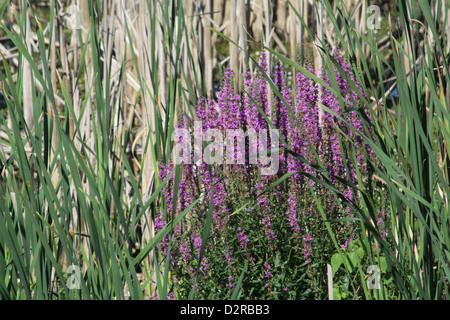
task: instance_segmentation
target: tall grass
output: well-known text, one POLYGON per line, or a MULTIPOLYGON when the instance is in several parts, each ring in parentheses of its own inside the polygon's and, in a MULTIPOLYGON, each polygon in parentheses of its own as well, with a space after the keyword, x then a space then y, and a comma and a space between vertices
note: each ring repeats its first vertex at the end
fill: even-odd
MULTIPOLYGON (((3 94, 6 100, 8 120, 1 119, 2 130, 0 224, 0 299, 144 299, 156 294, 156 282, 167 282, 167 270, 160 275, 156 267, 161 257, 153 250, 157 244, 174 227, 174 220, 157 234, 152 234, 152 212, 161 205, 158 196, 166 181, 155 180, 153 163, 165 158, 171 148, 171 133, 179 106, 195 100, 202 82, 183 81, 188 84, 182 88, 180 80, 187 77, 178 58, 189 44, 180 45, 188 27, 181 2, 157 1, 142 1, 138 4, 150 20, 145 33, 136 28, 136 20, 129 20, 132 10, 119 1, 80 2, 81 29, 68 30, 59 15, 64 10, 51 0, 48 26, 33 17, 28 1, 21 1, 21 11, 16 12, 15 20, 21 30, 15 30, 2 22, 1 29, 18 50, 17 78, 10 72, 15 68, 4 58, 0 74, 3 94), (123 14, 120 18, 122 35, 120 39, 127 50, 119 46, 113 52, 115 29, 113 21, 115 10, 123 14), (80 289, 70 290, 68 284, 78 275, 68 268, 72 265, 80 267, 80 289), (68 50, 75 56, 70 62, 74 69, 60 64, 68 50), (27 40, 34 33, 38 46, 31 48, 27 40), (162 54, 167 57, 160 69, 157 65, 162 54), (127 92, 138 89, 133 102, 127 92), (23 117, 31 111, 32 123, 23 117), (142 41, 149 41, 150 47, 142 47, 142 41), (134 111, 142 105, 144 113, 134 111), (129 71, 136 69, 136 79, 129 71), (161 94, 162 80, 166 91, 161 94), (72 39, 64 43, 64 36, 72 39)), ((194 69, 190 64, 196 59, 187 51, 186 70, 194 69)), ((3 1, 0 10, 0 16, 4 16, 10 1, 3 1)), ((159 285, 159 298, 167 296, 159 285)))
MULTIPOLYGON (((448 104, 450 93, 444 89, 449 81, 449 67, 447 59, 450 50, 446 45, 448 35, 443 32, 442 26, 448 22, 448 3, 436 1, 432 2, 433 9, 427 1, 395 2, 394 14, 398 16, 396 24, 393 16, 388 16, 392 27, 404 28, 403 41, 398 40, 391 36, 393 71, 400 98, 393 103, 392 110, 388 110, 388 101, 383 87, 376 91, 377 102, 374 116, 378 121, 378 147, 374 150, 384 166, 376 172, 390 192, 392 224, 389 235, 394 241, 392 251, 386 253, 390 267, 398 276, 396 282, 400 297, 404 299, 432 299, 449 298, 448 292, 450 271, 449 258, 449 215, 448 198, 449 194, 448 181, 448 131, 447 122, 449 118, 448 104)), ((373 58, 370 65, 362 64, 368 83, 372 86, 385 78, 381 73, 382 66, 387 66, 380 51, 371 44, 370 39, 366 40, 373 58), (369 68, 377 71, 372 79, 369 68)), ((346 32, 356 35, 349 27, 346 32)), ((354 53, 349 46, 349 52, 354 53)))
MULTIPOLYGON (((292 3, 287 2, 309 34, 310 39, 315 39, 325 63, 323 71, 333 75, 336 69, 356 89, 355 85, 329 54, 329 49, 338 46, 346 53, 358 79, 364 84, 364 92, 371 92, 369 97, 359 96, 363 109, 370 110, 376 137, 375 141, 368 139, 367 131, 358 133, 373 149, 375 158, 369 158, 375 173, 369 177, 358 176, 359 183, 367 179, 380 181, 379 187, 388 191, 388 197, 390 223, 386 238, 376 221, 379 198, 375 200, 373 190, 357 187, 348 180, 339 179, 342 184, 352 187, 364 199, 362 207, 353 207, 355 218, 360 219, 362 232, 359 239, 371 265, 385 265, 381 267, 383 274, 381 289, 371 290, 366 281, 367 277, 358 258, 353 262, 359 266, 359 277, 352 277, 353 267, 336 245, 339 256, 346 266, 346 279, 363 288, 363 298, 428 299, 449 299, 448 278, 450 270, 449 260, 448 155, 448 104, 450 93, 446 90, 449 79, 448 57, 449 53, 448 36, 443 30, 448 21, 448 2, 394 1, 390 4, 391 12, 384 13, 386 39, 378 44, 375 37, 375 29, 369 29, 366 35, 359 32, 362 21, 357 24, 352 19, 356 6, 348 8, 338 1, 332 5, 326 1, 314 2, 314 8, 318 15, 325 14, 335 36, 334 40, 310 28, 292 3), (358 59, 368 52, 369 59, 358 59), (387 42, 389 50, 386 56, 385 45, 380 45, 387 42), (398 91, 398 97, 391 94, 398 91)), ((335 79, 330 86, 309 71, 299 62, 265 46, 274 56, 325 87, 336 95, 344 108, 350 103, 339 91, 335 79)), ((322 174, 322 179, 316 181, 334 192, 344 202, 352 206, 330 180, 323 167, 316 167, 317 172, 322 174)), ((326 106, 322 105, 323 111, 331 114, 350 126, 353 131, 359 131, 326 106)), ((299 159, 309 164, 301 155, 288 151, 299 159)), ((357 167, 355 158, 346 159, 357 167)), ((335 238, 333 231, 328 227, 330 237, 335 238)), ((238 47, 237 43, 222 34, 229 41, 238 47)), ((272 90, 282 99, 272 83, 272 90)), ((368 120, 366 126, 373 126, 368 120)), ((321 212, 327 208, 319 207, 321 212)))
MULTIPOLYGON (((361 208, 355 208, 354 215, 363 221, 362 241, 368 244, 375 238, 377 246, 371 248, 370 260, 375 265, 378 245, 387 262, 387 273, 392 275, 394 288, 389 288, 384 277, 381 289, 373 292, 377 298, 422 299, 449 299, 449 252, 448 161, 448 101, 450 94, 446 89, 449 79, 448 53, 448 34, 443 33, 443 27, 448 21, 448 3, 439 1, 430 3, 425 1, 393 1, 392 6, 393 11, 384 15, 389 27, 388 40, 392 55, 387 59, 382 49, 377 46, 373 30, 369 30, 367 35, 359 33, 358 29, 345 9, 339 3, 334 9, 327 1, 321 1, 339 39, 339 44, 346 53, 358 78, 365 86, 365 92, 371 92, 374 102, 361 96, 365 110, 371 110, 377 137, 376 141, 364 139, 372 147, 379 165, 371 159, 375 171, 373 177, 359 177, 377 179, 389 192, 391 224, 388 229, 388 236, 385 241, 380 229, 376 227, 376 205, 371 192, 354 188, 356 192, 361 193, 365 201, 361 208), (398 89, 398 98, 387 99, 394 88, 398 89), (368 60, 356 58, 363 55, 366 48, 370 52, 368 60), (404 30, 400 37, 394 36, 394 29, 404 30), (343 38, 355 40, 350 44, 343 38), (384 84, 390 82, 391 87, 386 88, 384 84), (337 11, 338 17, 332 14, 337 11)), ((294 61, 272 51, 276 56, 309 76, 308 72, 294 61)), ((329 64, 326 70, 331 72, 335 65, 329 64)), ((346 103, 345 98, 340 96, 343 107, 346 103)), ((373 293, 365 289, 367 298, 373 293)), ((324 112, 333 112, 324 105, 324 112)), ((364 279, 359 279, 359 284, 365 285, 364 279)), ((323 48, 327 48, 329 44, 322 42, 323 48)), ((339 90, 332 91, 339 96, 339 90)), ((322 183, 327 184, 326 177, 322 183)))
MULTIPOLYGON (((168 256, 156 250, 157 246, 190 211, 201 197, 175 218, 160 193, 171 178, 179 185, 180 168, 176 166, 173 177, 159 180, 157 161, 168 162, 173 145, 172 133, 181 114, 195 115, 194 107, 201 94, 212 94, 212 61, 210 48, 203 49, 196 45, 217 35, 229 41, 235 66, 243 71, 243 58, 252 63, 244 29, 233 30, 230 37, 221 32, 225 27, 207 19, 207 12, 197 12, 190 1, 144 0, 133 2, 108 0, 80 1, 82 29, 67 31, 61 19, 59 1, 51 0, 47 25, 37 18, 27 0, 19 0, 19 11, 11 10, 13 1, 7 0, 0 5, 1 29, 17 52, 1 56, 0 83, 6 109, 0 120, 0 299, 122 299, 167 298, 171 284, 168 256), (153 220, 155 212, 161 212, 172 221, 155 234, 153 220), (68 284, 75 274, 68 269, 70 265, 80 266, 80 290, 70 290, 68 284), (12 14, 18 28, 12 28, 3 17, 12 14), (217 33, 207 33, 210 25, 217 33)), ((358 173, 358 186, 341 177, 335 184, 320 164, 313 166, 319 175, 308 177, 330 190, 353 210, 353 222, 361 223, 358 242, 345 250, 338 245, 332 226, 346 221, 325 219, 327 208, 316 203, 336 252, 332 262, 336 294, 356 299, 448 299, 450 268, 449 182, 450 104, 449 44, 450 4, 446 1, 415 1, 395 0, 382 7, 381 29, 366 28, 368 1, 361 3, 320 0, 301 4, 287 1, 292 29, 301 26, 299 37, 291 30, 289 51, 274 30, 270 2, 251 1, 254 15, 260 9, 266 15, 256 15, 264 47, 271 55, 336 94, 344 110, 349 102, 339 91, 335 77, 330 76, 330 85, 304 67, 303 60, 312 47, 316 70, 321 67, 332 76, 336 67, 356 92, 360 92, 329 55, 329 48, 341 47, 367 95, 358 96, 363 109, 371 112, 371 120, 365 123, 375 134, 375 140, 369 139, 366 132, 358 132, 375 154, 367 159, 374 173, 367 177, 358 173), (381 266, 381 289, 370 289, 367 280, 367 265, 381 266), (357 207, 339 191, 338 183, 352 188, 364 204, 357 207), (387 236, 377 221, 380 202, 389 206, 387 236), (387 199, 377 198, 373 189, 362 187, 376 181, 377 188, 390 195, 387 199), (281 50, 273 50, 271 39, 281 50), (293 56, 299 49, 301 60, 293 56), (304 14, 309 6, 312 17, 304 14), (381 41, 375 30, 385 36, 381 41)), ((248 268, 244 265, 231 296, 237 298, 248 268)), ((206 240, 210 231, 212 197, 202 236, 206 240)), ((278 89, 266 74, 272 93, 286 104, 278 89)), ((345 121, 326 106, 321 110, 345 121)), ((289 150, 290 154, 305 162, 305 158, 289 150)), ((178 191, 176 187, 172 201, 176 204, 178 191)), ((251 16, 240 13, 241 22, 251 16)), ((357 167, 355 157, 346 160, 357 167)), ((197 297, 195 285, 189 297, 197 297)), ((264 115, 270 124, 270 115, 264 115)))

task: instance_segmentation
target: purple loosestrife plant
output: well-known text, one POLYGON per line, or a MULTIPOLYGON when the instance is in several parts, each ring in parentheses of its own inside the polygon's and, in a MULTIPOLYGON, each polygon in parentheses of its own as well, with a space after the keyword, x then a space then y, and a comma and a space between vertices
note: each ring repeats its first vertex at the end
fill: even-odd
MULTIPOLYGON (((279 153, 279 170, 273 175, 261 175, 262 164, 259 158, 256 163, 249 162, 249 154, 255 151, 248 135, 244 140, 245 152, 235 150, 234 161, 245 158, 240 164, 215 164, 208 167, 203 156, 195 159, 193 150, 190 156, 191 161, 181 164, 181 180, 178 187, 178 203, 173 207, 173 179, 165 186, 163 193, 167 210, 167 217, 160 211, 155 217, 155 231, 160 230, 170 218, 172 212, 179 214, 203 193, 204 197, 175 229, 171 237, 167 236, 159 245, 160 252, 167 254, 168 242, 172 240, 170 266, 175 297, 186 298, 191 290, 196 273, 198 282, 198 294, 203 298, 229 298, 234 287, 233 280, 239 278, 242 266, 248 261, 249 267, 242 286, 244 298, 317 298, 309 288, 316 282, 314 270, 321 267, 334 250, 322 220, 314 204, 313 191, 326 211, 327 219, 350 216, 350 211, 337 202, 333 195, 301 173, 316 175, 313 169, 292 155, 284 152, 279 153), (211 232, 206 244, 203 259, 199 264, 202 237, 211 191, 213 204, 211 232), (268 186, 277 181, 285 172, 298 172, 268 191, 268 186), (304 297, 302 292, 310 292, 310 296, 304 297)), ((195 131, 194 120, 202 120, 201 133, 206 134, 208 129, 216 129, 225 136, 228 130, 240 130, 244 132, 266 130, 270 127, 258 108, 265 112, 288 145, 280 144, 280 148, 288 148, 316 165, 322 164, 329 174, 332 183, 337 183, 335 176, 349 179, 357 185, 356 171, 349 159, 353 151, 356 156, 359 170, 364 174, 369 169, 365 166, 364 153, 370 151, 359 136, 351 132, 344 124, 329 113, 324 112, 321 120, 319 102, 347 119, 355 128, 362 129, 362 123, 355 111, 346 112, 332 92, 323 87, 319 97, 319 86, 312 80, 300 73, 296 74, 296 88, 289 88, 286 83, 283 66, 276 63, 273 80, 287 105, 276 95, 268 96, 268 82, 260 71, 253 74, 244 72, 242 93, 233 92, 233 72, 228 68, 224 74, 223 85, 217 95, 217 101, 204 97, 198 101, 196 119, 182 118, 176 127, 187 129, 192 135, 195 131), (270 113, 269 100, 273 107, 270 113)), ((340 74, 336 73, 341 94, 352 103, 349 108, 358 106, 358 97, 340 74)), ((355 232, 356 224, 336 225, 336 235, 343 248, 355 232)), ((333 56, 362 92, 361 86, 353 76, 350 68, 339 51, 333 56)), ((159 177, 162 181, 174 168, 172 163, 159 165, 159 177)), ((348 187, 339 186, 346 198, 354 203, 359 202, 348 187)), ((261 52, 259 63, 264 71, 268 73, 266 52, 261 52)), ((331 84, 329 75, 324 71, 322 77, 326 83, 331 84)), ((314 73, 313 67, 309 66, 309 70, 314 73)))

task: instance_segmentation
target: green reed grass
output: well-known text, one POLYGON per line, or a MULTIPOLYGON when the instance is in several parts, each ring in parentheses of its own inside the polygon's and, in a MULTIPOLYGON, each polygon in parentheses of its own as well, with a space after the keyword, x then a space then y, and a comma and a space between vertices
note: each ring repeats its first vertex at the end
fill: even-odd
MULTIPOLYGON (((90 20, 87 40, 83 41, 81 33, 77 31, 81 57, 73 78, 81 98, 81 115, 76 115, 73 98, 64 81, 59 81, 56 88, 52 85, 48 51, 54 44, 45 44, 44 31, 37 22, 38 56, 28 51, 23 32, 17 33, 2 23, 2 29, 18 49, 20 58, 28 62, 34 75, 32 79, 23 79, 22 63, 18 69, 18 79, 14 80, 9 62, 4 59, 0 77, 12 125, 11 130, 5 120, 0 120, 9 138, 1 144, 12 148, 7 159, 0 153, 2 166, 0 196, 0 299, 125 299, 128 291, 130 299, 143 299, 152 296, 154 288, 150 283, 152 276, 157 273, 159 299, 167 298, 168 270, 154 270, 162 258, 154 249, 158 243, 196 203, 195 202, 135 253, 135 243, 141 241, 136 230, 140 227, 142 217, 161 205, 159 194, 168 180, 158 181, 153 193, 144 198, 139 191, 143 172, 136 177, 126 154, 127 142, 131 140, 131 128, 118 123, 118 114, 123 107, 110 90, 112 76, 108 58, 109 39, 107 33, 101 31, 103 2, 88 2, 90 20), (24 128, 22 88, 26 81, 36 81, 42 86, 43 92, 33 87, 34 128, 24 128), (71 264, 81 267, 81 290, 69 290, 65 283, 71 275, 66 272, 71 264), (92 145, 81 134, 80 120, 89 111, 92 130, 87 136, 95 138, 92 145), (83 75, 93 71, 92 87, 81 87, 83 75), (62 109, 57 108, 55 91, 65 99, 62 109), (74 135, 72 140, 69 130, 69 118, 73 119, 74 135), (143 267, 152 255, 155 262, 147 270, 143 267), (127 195, 125 187, 128 182, 135 191, 127 195), (140 279, 136 270, 139 265, 143 270, 144 279, 140 279), (58 145, 52 145, 53 134, 57 136, 58 145), (87 65, 87 54, 92 58, 91 64, 87 65), (159 278, 159 271, 163 271, 163 277, 159 278), (96 100, 88 103, 93 95, 96 100)), ((158 101, 155 96, 145 102, 155 107, 155 119, 145 119, 156 123, 154 136, 145 137, 145 147, 152 151, 154 164, 159 160, 168 159, 171 148, 171 133, 174 128, 177 103, 182 104, 186 101, 196 101, 197 87, 182 88, 179 81, 182 76, 179 59, 181 53, 180 42, 186 31, 182 3, 171 5, 169 1, 147 2, 147 9, 152 20, 154 30, 161 27, 166 40, 164 49, 169 58, 168 101, 158 101), (158 21, 155 15, 157 6, 163 11, 163 21, 158 21), (160 117, 159 102, 165 107, 166 122, 160 117), (176 15, 182 18, 176 27, 172 22, 171 17, 176 15)), ((153 92, 158 92, 158 72, 154 66, 151 83, 144 82, 140 76, 140 100, 152 85, 153 92)), ((153 36, 148 53, 149 65, 156 66, 155 48, 162 43, 153 36)), ((51 1, 49 26, 55 24, 55 1, 51 1)), ((16 19, 22 29, 28 12, 24 10, 16 19)), ((131 45, 132 58, 138 70, 136 53, 131 45)), ((4 1, 0 10, 0 17, 4 14, 8 1, 4 1)), ((124 68, 122 64, 119 83, 123 81, 124 68)), ((126 25, 129 40, 131 35, 126 25)))
MULTIPOLYGON (((382 166, 374 165, 375 172, 389 191, 391 226, 389 230, 390 243, 381 239, 380 230, 372 227, 371 221, 375 221, 375 205, 368 191, 354 189, 363 194, 364 204, 362 208, 354 208, 356 216, 364 221, 363 230, 367 229, 369 237, 375 238, 387 260, 389 272, 393 275, 395 287, 392 297, 402 299, 448 299, 449 254, 448 167, 448 107, 446 103, 450 94, 444 89, 449 80, 448 51, 444 51, 446 38, 443 32, 438 33, 440 13, 448 8, 448 3, 438 2, 436 13, 433 17, 429 3, 424 1, 394 1, 395 12, 391 19, 399 15, 395 27, 405 28, 404 41, 390 37, 394 63, 389 63, 377 47, 371 29, 367 35, 358 34, 351 20, 340 10, 340 18, 344 21, 343 30, 349 39, 356 39, 357 46, 349 45, 341 36, 339 44, 348 55, 356 74, 363 84, 368 85, 379 102, 374 106, 366 99, 361 99, 366 109, 372 111, 372 117, 377 139, 375 143, 365 138, 373 149, 382 166), (381 85, 386 78, 385 69, 390 69, 395 76, 400 98, 390 109, 385 93, 386 89, 381 85), (357 54, 364 56, 360 40, 370 48, 370 60, 356 60, 357 54), (425 36, 419 36, 418 27, 422 24, 428 27, 425 36), (407 52, 413 52, 406 63, 410 68, 409 74, 403 61, 407 52), (415 42, 420 44, 417 50, 410 50, 415 42), (435 43, 432 47, 427 40, 429 35, 435 43), (421 12, 425 18, 423 22, 418 21, 421 12), (437 77, 435 70, 442 70, 437 77)), ((372 292, 365 288, 366 297, 385 298, 392 293, 383 285, 382 289, 372 292)), ((322 1, 337 34, 341 34, 329 3, 322 1)), ((295 67, 301 72, 306 71, 285 57, 283 60, 295 67)), ((333 64, 326 68, 332 74, 333 64)), ((359 284, 365 286, 362 276, 359 284)), ((365 243, 368 239, 362 232, 365 243)), ((332 91, 339 96, 339 90, 332 91)), ((374 249, 371 256, 377 255, 374 249)), ((325 112, 332 112, 325 107, 325 112)), ((345 102, 342 96, 340 102, 345 102)))
MULTIPOLYGON (((159 208, 167 217, 171 216, 159 194, 169 178, 155 183, 154 191, 146 198, 141 195, 142 172, 136 177, 125 151, 127 141, 131 140, 131 128, 119 126, 116 115, 123 106, 114 101, 109 85, 112 76, 104 61, 108 41, 106 33, 100 32, 101 1, 89 2, 90 25, 86 42, 79 35, 81 58, 74 76, 81 94, 81 115, 76 115, 70 91, 62 80, 53 88, 48 50, 53 44, 45 45, 44 30, 37 28, 38 56, 28 51, 23 33, 17 33, 2 23, 1 28, 18 49, 20 61, 27 60, 34 78, 23 79, 23 63, 19 65, 18 78, 14 79, 9 62, 5 58, 0 73, 1 90, 5 96, 12 127, 0 119, 9 140, 0 142, 11 149, 8 157, 0 153, 1 172, 0 197, 0 299, 124 299, 128 289, 131 299, 143 299, 154 293, 150 280, 155 275, 159 299, 166 299, 171 286, 167 258, 155 250, 158 244, 200 199, 195 202, 133 254, 133 245, 139 239, 136 230, 145 215, 159 208), (26 80, 41 84, 42 91, 32 86, 34 128, 26 128, 23 112, 22 89, 26 80), (66 285, 67 267, 72 264, 82 267, 81 290, 69 290, 66 285), (79 133, 81 117, 90 110, 93 146, 79 133), (93 87, 81 88, 82 77, 93 67, 93 87), (154 262, 144 271, 145 279, 140 281, 135 268, 151 258, 154 262), (55 91, 64 99, 62 110, 58 110, 55 91), (75 133, 72 140, 69 131, 69 115, 73 120, 75 133), (127 182, 135 189, 132 195, 124 194, 127 182), (95 103, 87 103, 92 91, 95 95, 95 103), (87 66, 87 55, 92 55, 92 65, 87 66), (57 136, 58 144, 52 145, 53 135, 57 136), (82 229, 80 218, 87 226, 82 229)), ((392 28, 401 27, 405 30, 402 38, 389 37, 392 56, 389 61, 378 47, 372 29, 367 35, 358 33, 355 24, 339 2, 336 18, 331 3, 321 0, 342 47, 366 92, 371 92, 377 103, 360 96, 365 108, 371 112, 376 141, 369 140, 364 133, 359 133, 375 152, 374 177, 363 177, 358 173, 359 186, 367 179, 379 179, 389 191, 391 223, 387 241, 383 240, 379 229, 375 226, 377 202, 369 190, 360 189, 341 178, 340 183, 353 187, 355 194, 361 195, 362 207, 350 205, 361 228, 360 238, 370 264, 379 264, 381 255, 386 259, 387 269, 393 280, 389 283, 383 281, 381 291, 367 288, 365 265, 357 261, 356 276, 352 276, 353 265, 338 246, 330 224, 346 222, 324 220, 337 253, 341 255, 354 299, 449 299, 448 280, 450 276, 449 174, 450 113, 449 109, 450 93, 445 90, 450 82, 447 40, 437 17, 448 10, 449 2, 439 2, 435 14, 427 1, 393 1, 395 12, 391 16, 392 28), (393 73, 400 98, 390 106, 383 83, 387 70, 393 73), (410 71, 406 71, 404 61, 416 41, 419 45, 409 58, 410 71), (421 24, 427 26, 425 38, 417 32, 421 24), (369 48, 369 59, 356 59, 364 56, 364 48, 369 48), (428 35, 435 41, 432 45, 426 40, 428 35), (356 39, 350 45, 346 39, 356 39)), ((156 47, 162 44, 153 32, 146 57, 139 57, 131 45, 131 57, 138 74, 141 100, 147 92, 154 110, 154 132, 146 137, 144 148, 152 153, 153 168, 159 160, 166 161, 173 146, 171 135, 175 126, 178 105, 195 105, 204 83, 203 75, 193 67, 194 75, 186 75, 183 63, 195 65, 189 42, 188 29, 193 30, 192 21, 184 15, 182 1, 148 1, 147 5, 152 31, 161 28, 168 61, 168 93, 164 102, 156 95, 159 89, 156 47), (138 59, 147 59, 152 71, 150 84, 142 80, 138 59), (188 49, 188 61, 180 60, 183 36, 188 49), (162 21, 157 20, 157 6, 162 10, 162 21), (185 79, 185 87, 181 86, 180 79, 185 79)), ((265 48, 283 62, 292 66, 336 94, 344 106, 345 102, 333 80, 330 87, 295 61, 269 48, 265 48)), ((345 200, 320 166, 312 166, 322 175, 309 178, 332 190, 336 198, 345 200)), ((231 297, 237 298, 246 270, 244 266, 231 297)), ((289 5, 312 38, 313 32, 288 0, 289 5)), ((15 17, 23 31, 27 12, 23 11, 15 17)), ((49 26, 55 24, 55 1, 51 1, 49 26)), ((283 99, 270 77, 266 75, 273 92, 283 99)), ((326 43, 321 41, 322 55, 332 61, 326 49, 326 43)), ((9 2, 4 0, 0 6, 0 16, 4 15, 9 2)), ((202 243, 206 243, 210 226, 206 223, 202 243)), ((129 25, 125 20, 127 38, 132 39, 129 25)), ((334 67, 329 63, 324 66, 332 76, 334 67)), ((318 207, 324 218, 326 208, 318 207)), ((190 298, 196 298, 194 286, 190 298)), ((272 126, 269 115, 263 115, 272 126)), ((323 106, 324 112, 332 111, 323 106)))
MULTIPOLYGON (((380 299, 446 299, 450 297, 448 292, 450 269, 449 261, 450 251, 448 166, 449 118, 448 103, 450 95, 445 89, 449 81, 448 50, 445 44, 447 40, 439 20, 442 12, 447 12, 449 3, 439 2, 433 15, 428 1, 393 1, 394 14, 384 13, 383 18, 393 20, 391 29, 400 28, 404 29, 403 41, 390 36, 391 48, 393 55, 391 61, 387 61, 384 54, 377 47, 373 31, 369 29, 367 35, 358 33, 355 25, 341 3, 337 2, 339 16, 335 17, 331 4, 326 1, 320 1, 338 38, 338 44, 346 54, 358 78, 367 93, 369 88, 378 102, 374 104, 361 94, 339 66, 330 63, 333 59, 328 52, 327 44, 323 39, 319 39, 320 46, 319 50, 328 62, 324 67, 331 77, 331 87, 294 60, 270 48, 264 47, 284 63, 303 73, 335 94, 344 108, 347 101, 341 95, 335 81, 333 68, 337 67, 339 71, 357 93, 366 110, 371 111, 372 123, 365 123, 375 129, 376 141, 369 140, 364 132, 359 133, 374 151, 377 159, 370 159, 375 170, 375 177, 363 177, 358 173, 358 180, 362 186, 364 180, 378 178, 390 194, 390 211, 391 223, 386 241, 382 239, 381 232, 375 225, 377 204, 370 191, 359 188, 344 179, 339 179, 341 183, 352 187, 355 193, 361 195, 363 205, 359 208, 347 203, 353 210, 356 221, 361 221, 361 232, 360 237, 371 265, 379 263, 381 255, 387 260, 387 271, 392 277, 394 286, 382 282, 381 289, 370 290, 367 285, 365 271, 358 261, 359 277, 352 280, 353 287, 363 287, 363 295, 354 292, 353 298, 380 299), (383 81, 387 79, 385 70, 393 72, 399 92, 399 99, 390 107, 383 81), (369 59, 356 59, 364 56, 363 45, 370 49, 369 59), (417 28, 422 25, 427 27, 425 35, 420 36, 417 28), (421 45, 415 50, 411 50, 417 42, 421 45), (435 42, 431 47, 427 36, 435 42), (409 71, 405 69, 405 64, 411 67, 409 71), (341 27, 337 18, 344 22, 341 27), (422 13, 425 21, 419 20, 422 13), (346 39, 353 39, 351 45, 346 39), (377 246, 371 245, 375 239, 377 246)), ((329 189, 345 203, 345 198, 330 182, 322 167, 315 165, 315 171, 322 173, 321 179, 302 173, 329 189)), ((308 26, 289 0, 289 4, 313 40, 315 32, 308 26)), ((347 260, 343 258, 348 277, 352 268, 347 260)), ((282 99, 277 89, 266 74, 272 90, 282 99)), ((325 221, 331 239, 336 238, 329 226, 330 221, 325 221)), ((323 105, 324 112, 329 112, 341 120, 346 121, 323 105)), ((310 164, 302 156, 286 150, 304 162, 310 164)), ((228 41, 239 47, 234 41, 216 31, 228 41)), ((318 209, 325 218, 324 209, 319 205, 318 209)), ((337 252, 343 257, 340 249, 334 240, 337 252)), ((445 14, 444 23, 450 18, 445 14)), ((357 161, 352 157, 347 161, 357 161)), ((352 130, 357 130, 347 123, 352 130)))

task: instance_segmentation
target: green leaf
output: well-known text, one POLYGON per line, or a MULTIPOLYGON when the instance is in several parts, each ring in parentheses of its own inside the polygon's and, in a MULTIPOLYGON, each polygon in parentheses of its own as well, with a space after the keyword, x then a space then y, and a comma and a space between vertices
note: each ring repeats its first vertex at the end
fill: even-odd
POLYGON ((239 278, 235 286, 231 296, 231 300, 236 300, 241 289, 241 285, 243 281, 244 276, 247 271, 248 265, 248 260, 247 260, 239 278))
POLYGON ((337 253, 333 255, 331 259, 331 264, 333 272, 333 277, 337 271, 338 271, 340 267, 343 262, 343 260, 341 254, 337 253))
POLYGON ((358 247, 360 248, 357 248, 356 252, 358 255, 361 260, 364 256, 365 254, 365 253, 364 249, 362 247, 358 247))
POLYGON ((333 287, 333 299, 336 300, 341 300, 341 297, 339 288, 335 287, 333 287))
POLYGON ((386 272, 388 268, 386 258, 384 256, 380 256, 378 264, 380 268, 381 272, 386 272))
POLYGON ((350 262, 352 269, 354 269, 358 266, 360 259, 356 251, 354 251, 347 254, 347 258, 351 261, 350 262))

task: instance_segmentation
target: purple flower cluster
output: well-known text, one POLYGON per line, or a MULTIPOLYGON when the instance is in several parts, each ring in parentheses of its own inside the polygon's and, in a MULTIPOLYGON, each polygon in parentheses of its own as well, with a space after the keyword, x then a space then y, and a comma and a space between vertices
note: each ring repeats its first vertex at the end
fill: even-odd
MULTIPOLYGON (((248 260, 253 274, 264 275, 264 287, 268 287, 277 266, 274 262, 275 256, 301 262, 312 262, 315 257, 316 244, 320 242, 324 227, 315 208, 312 191, 320 198, 329 218, 350 215, 350 210, 337 202, 333 195, 305 176, 302 172, 316 176, 315 170, 289 153, 279 152, 279 172, 272 176, 260 176, 261 163, 252 164, 246 159, 245 164, 233 165, 227 164, 208 167, 205 162, 181 165, 181 179, 178 186, 178 203, 173 203, 174 174, 163 190, 167 215, 160 211, 155 217, 155 232, 161 230, 173 214, 179 214, 203 193, 205 199, 193 208, 183 221, 175 227, 171 237, 167 236, 159 243, 159 249, 167 255, 171 239, 171 270, 176 279, 193 278, 198 273, 202 288, 207 288, 208 281, 222 281, 222 288, 233 288, 233 279, 239 278, 240 270, 237 266, 248 260), (213 203, 211 234, 205 245, 207 249, 200 264, 203 230, 211 196, 213 203), (271 190, 266 189, 286 172, 297 172, 271 190)), ((331 86, 332 77, 336 77, 341 96, 350 103, 345 106, 331 90, 320 86, 300 72, 296 74, 296 86, 290 89, 286 83, 283 65, 276 64, 272 80, 282 95, 269 95, 269 85, 262 72, 243 74, 243 93, 234 92, 232 71, 227 69, 216 101, 211 98, 202 98, 198 101, 196 119, 201 120, 203 133, 212 128, 224 131, 228 129, 262 130, 270 127, 262 112, 271 120, 274 127, 279 130, 280 136, 287 144, 281 143, 279 148, 287 148, 314 164, 324 166, 332 183, 337 185, 336 177, 346 178, 357 185, 356 169, 363 173, 368 170, 365 164, 365 153, 371 152, 361 137, 352 131, 345 122, 320 108, 321 103, 357 129, 363 131, 363 123, 355 110, 359 107, 358 97, 336 67, 334 74, 321 73, 325 83, 331 86), (353 161, 348 161, 354 154, 359 168, 354 167, 353 161)), ((359 91, 364 95, 360 85, 339 51, 332 55, 359 91)), ((162 182, 174 169, 174 164, 159 164, 159 177, 162 182)), ((340 189, 348 201, 357 202, 350 188, 340 185, 340 189)), ((176 126, 193 130, 193 119, 185 118, 176 126)), ((346 230, 338 230, 342 236, 342 244, 352 233, 354 226, 349 225, 346 230)), ((262 51, 259 62, 260 67, 267 73, 267 55, 262 51)), ((249 154, 249 143, 248 138, 245 142, 246 155, 235 153, 235 159, 249 154)), ((283 283, 281 288, 287 288, 288 283, 283 283)), ((310 65, 309 72, 315 73, 310 65)))

